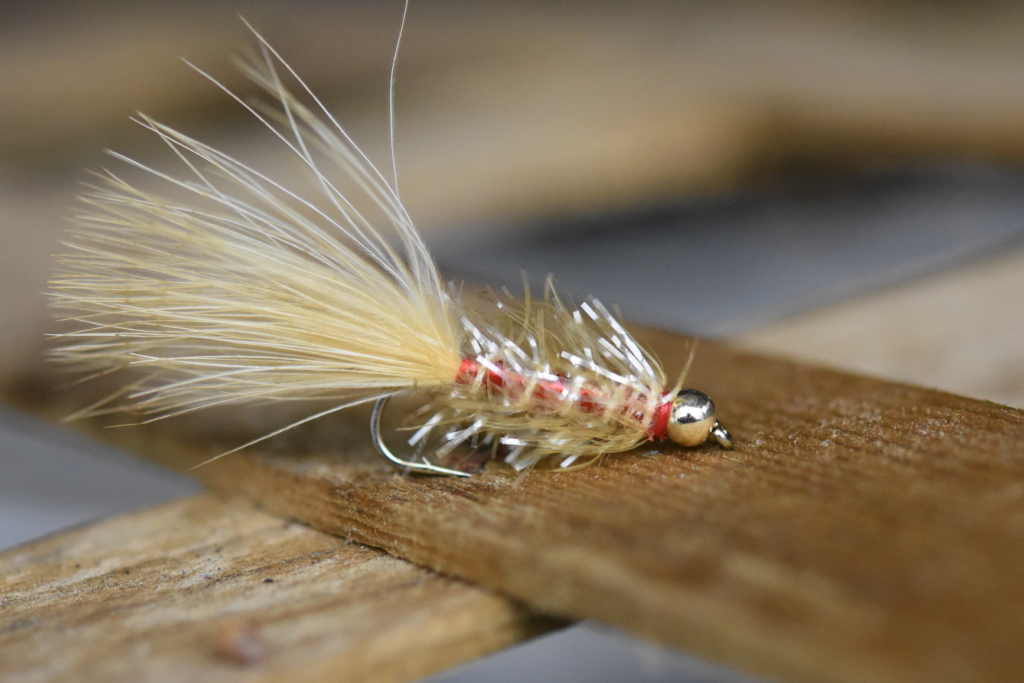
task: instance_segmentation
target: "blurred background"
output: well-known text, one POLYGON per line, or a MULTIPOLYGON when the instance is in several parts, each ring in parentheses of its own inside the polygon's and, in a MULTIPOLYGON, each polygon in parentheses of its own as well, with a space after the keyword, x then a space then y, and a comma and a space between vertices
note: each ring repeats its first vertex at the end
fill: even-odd
MULTIPOLYGON (((397 71, 395 145, 402 198, 448 276, 494 286, 542 283, 550 271, 571 294, 594 293, 637 322, 724 339, 746 347, 1024 407, 1024 152, 1024 5, 1011 2, 606 2, 483 3, 415 0, 410 8, 397 71)), ((389 169, 388 76, 403 5, 399 2, 310 2, 37 3, 0 5, 0 384, 9 404, 23 403, 29 388, 58 387, 42 360, 50 319, 42 293, 86 170, 116 166, 106 148, 146 161, 166 154, 159 141, 128 118, 140 111, 264 167, 291 163, 238 106, 181 61, 184 57, 241 94, 256 94, 230 61, 254 42, 239 15, 258 29, 322 98, 378 167, 389 169)), ((191 484, 120 460, 8 410, 0 421, 0 548, 69 525, 194 491, 191 484)))
MULTIPOLYGON (((1004 354, 1021 345, 1019 305, 996 294, 1014 289, 1017 264, 1011 257, 1021 231, 1021 162, 1024 158, 1024 8, 1013 2, 946 3, 810 2, 479 3, 425 0, 413 3, 398 63, 395 142, 402 198, 448 274, 491 284, 522 285, 522 267, 535 283, 552 271, 570 292, 594 292, 636 321, 735 340, 755 346, 1022 406, 1023 377, 1001 358, 991 368, 971 337, 1006 339, 1004 354), (965 290, 962 282, 861 313, 835 305, 997 255, 1003 257, 961 277, 991 279, 990 289, 965 290), (833 318, 797 329, 797 318, 828 307, 833 318), (956 339, 937 355, 922 351, 922 341, 956 339)), ((186 58, 238 92, 256 94, 230 61, 254 42, 239 15, 258 29, 323 98, 377 165, 388 168, 387 76, 402 9, 400 2, 284 2, 74 3, 51 1, 0 7, 0 377, 37 369, 49 320, 42 292, 78 189, 92 171, 117 164, 102 152, 110 148, 148 162, 165 154, 160 142, 128 118, 138 110, 263 166, 293 166, 237 105, 181 61, 186 58)))

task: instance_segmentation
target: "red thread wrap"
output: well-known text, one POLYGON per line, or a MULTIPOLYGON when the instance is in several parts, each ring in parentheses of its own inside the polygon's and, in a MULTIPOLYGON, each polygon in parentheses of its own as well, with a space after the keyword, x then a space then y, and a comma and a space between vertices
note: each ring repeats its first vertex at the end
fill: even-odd
MULTIPOLYGON (((455 383, 465 385, 473 384, 483 372, 482 384, 490 388, 500 388, 513 397, 525 390, 526 382, 521 375, 505 368, 499 363, 492 367, 483 366, 477 359, 464 356, 455 379, 455 383)), ((539 403, 554 403, 563 396, 568 386, 565 377, 552 380, 540 380, 533 389, 533 398, 539 403)), ((671 410, 671 402, 666 400, 659 405, 654 419, 647 432, 652 441, 665 439, 671 410)), ((600 413, 604 409, 599 396, 594 390, 584 387, 580 389, 579 410, 585 413, 600 413)), ((668 398, 666 393, 662 398, 668 398)))

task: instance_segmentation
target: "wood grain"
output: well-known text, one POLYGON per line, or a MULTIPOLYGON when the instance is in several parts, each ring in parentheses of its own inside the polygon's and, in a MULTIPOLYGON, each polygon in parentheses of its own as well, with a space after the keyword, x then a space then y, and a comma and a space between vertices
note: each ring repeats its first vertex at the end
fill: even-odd
POLYGON ((345 681, 376 682, 413 680, 501 648, 552 627, 553 621, 541 619, 497 596, 435 574, 372 549, 255 511, 249 506, 229 505, 210 496, 198 496, 62 534, 0 554, 0 679, 7 681, 345 681))
MULTIPOLYGON (((365 415, 355 415, 252 453, 230 457, 192 472, 213 488, 258 501, 274 512, 511 595, 542 612, 603 621, 756 673, 796 681, 1004 681, 1024 678, 1019 636, 1024 628, 1024 413, 1013 408, 758 356, 705 342, 700 348, 690 382, 712 394, 739 444, 731 453, 710 447, 687 451, 664 447, 607 458, 601 466, 571 473, 537 473, 517 485, 512 473, 497 465, 470 481, 394 477, 373 459, 366 435, 365 415)), ((244 435, 221 433, 208 423, 144 429, 104 430, 136 453, 182 468, 205 459, 244 435)), ((674 372, 685 362, 688 339, 649 330, 642 336, 674 372)))

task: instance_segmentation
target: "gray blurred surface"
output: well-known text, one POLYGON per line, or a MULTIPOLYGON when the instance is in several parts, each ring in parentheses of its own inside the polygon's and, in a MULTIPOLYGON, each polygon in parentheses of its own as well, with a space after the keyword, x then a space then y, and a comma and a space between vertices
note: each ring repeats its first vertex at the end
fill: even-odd
POLYGON ((58 429, 7 409, 0 408, 0 550, 67 528, 158 504, 200 491, 201 487, 193 480, 170 472, 70 432, 58 429))
POLYGON ((619 630, 592 622, 582 622, 552 634, 543 636, 482 659, 425 679, 424 683, 519 683, 526 681, 557 681, 561 683, 583 683, 607 681, 628 681, 632 683, 666 683, 680 681, 687 683, 754 683, 758 680, 712 664, 681 652, 660 647, 638 640, 619 630))
POLYGON ((630 321, 711 337, 738 333, 781 317, 902 282, 1024 242, 1024 173, 969 167, 953 167, 882 171, 846 182, 801 184, 787 190, 690 202, 534 225, 529 230, 481 231, 476 239, 470 229, 453 239, 432 245, 445 274, 521 292, 524 270, 534 291, 540 291, 548 274, 555 274, 559 286, 575 297, 592 294, 607 304, 617 303, 630 321))

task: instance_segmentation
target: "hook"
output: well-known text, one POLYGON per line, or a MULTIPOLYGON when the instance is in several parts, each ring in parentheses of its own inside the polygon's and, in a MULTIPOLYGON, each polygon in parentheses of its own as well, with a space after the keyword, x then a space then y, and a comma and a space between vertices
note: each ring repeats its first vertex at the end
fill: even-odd
POLYGON ((383 442, 380 432, 380 421, 383 410, 390 396, 384 396, 375 402, 371 413, 370 422, 371 439, 375 448, 380 455, 388 464, 404 473, 409 472, 425 475, 439 476, 471 477, 469 473, 434 465, 423 459, 422 463, 411 462, 400 459, 392 453, 383 442))

